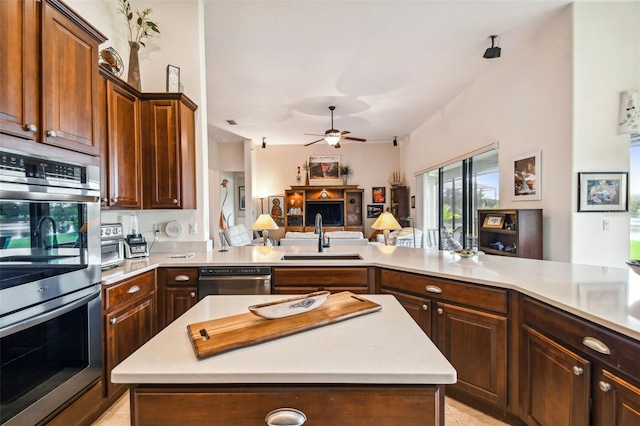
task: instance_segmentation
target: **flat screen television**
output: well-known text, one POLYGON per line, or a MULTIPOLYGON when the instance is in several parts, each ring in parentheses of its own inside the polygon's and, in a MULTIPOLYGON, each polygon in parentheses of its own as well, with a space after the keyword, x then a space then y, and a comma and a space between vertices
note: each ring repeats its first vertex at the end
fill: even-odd
POLYGON ((313 226, 315 223, 315 217, 317 213, 321 214, 323 222, 323 226, 344 226, 344 206, 342 201, 323 201, 321 202, 307 202, 305 216, 307 226, 313 226))

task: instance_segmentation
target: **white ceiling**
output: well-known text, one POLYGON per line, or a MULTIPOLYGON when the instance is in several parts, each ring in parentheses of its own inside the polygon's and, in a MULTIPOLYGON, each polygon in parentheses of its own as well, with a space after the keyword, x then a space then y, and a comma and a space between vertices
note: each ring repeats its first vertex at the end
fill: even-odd
POLYGON ((268 145, 303 144, 319 139, 304 133, 322 134, 331 127, 329 105, 335 105, 334 129, 351 131, 350 136, 385 142, 408 135, 489 69, 517 51, 518 45, 526 40, 571 1, 500 1, 395 1, 273 1, 208 1, 204 2, 208 121, 209 139, 219 142, 234 142, 249 138, 259 144, 264 136, 268 145), (491 34, 499 34, 503 58, 489 60, 482 58, 491 34), (226 123, 229 119, 237 121, 236 127, 226 123))

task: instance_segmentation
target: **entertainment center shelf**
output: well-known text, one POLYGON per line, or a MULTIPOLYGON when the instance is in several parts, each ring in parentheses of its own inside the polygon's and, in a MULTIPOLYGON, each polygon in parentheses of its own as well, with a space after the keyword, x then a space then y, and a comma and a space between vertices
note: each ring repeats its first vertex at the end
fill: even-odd
POLYGON ((355 231, 364 232, 363 219, 363 189, 359 189, 356 185, 347 185, 343 186, 292 186, 291 189, 285 191, 285 232, 313 232, 316 212, 323 216, 323 228, 327 231, 355 231))
POLYGON ((542 259, 542 209, 479 209, 478 214, 478 249, 488 254, 515 257, 538 259, 542 259))

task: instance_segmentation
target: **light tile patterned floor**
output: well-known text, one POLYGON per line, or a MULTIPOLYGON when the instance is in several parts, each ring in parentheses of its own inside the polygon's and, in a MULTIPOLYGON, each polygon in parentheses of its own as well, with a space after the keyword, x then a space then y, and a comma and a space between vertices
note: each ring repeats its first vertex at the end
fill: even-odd
MULTIPOLYGON (((501 426, 507 424, 493 418, 475 410, 457 401, 450 398, 446 398, 445 409, 445 426, 501 426)), ((106 411, 97 421, 93 423, 93 426, 130 426, 129 399, 129 393, 127 392, 106 411)))

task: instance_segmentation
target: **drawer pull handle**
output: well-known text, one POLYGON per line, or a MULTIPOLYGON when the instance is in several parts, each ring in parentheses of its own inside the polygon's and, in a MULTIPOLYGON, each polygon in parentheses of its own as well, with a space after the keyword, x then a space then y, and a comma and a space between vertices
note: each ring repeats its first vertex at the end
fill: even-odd
POLYGON ((429 285, 425 287, 425 289, 427 292, 440 294, 442 293, 442 289, 437 286, 433 285, 429 285))
POLYGON ((428 306, 427 304, 423 304, 422 307, 423 310, 426 311, 428 310, 428 306))
POLYGON ((179 282, 183 282, 188 281, 190 280, 189 276, 182 274, 181 275, 177 275, 175 278, 175 281, 179 282))
POLYGON ((267 425, 272 426, 285 426, 283 425, 298 426, 304 424, 307 419, 306 415, 302 411, 292 408, 279 408, 268 413, 265 417, 265 421, 267 425))
POLYGON ((601 380, 598 384, 601 391, 605 392, 609 392, 611 390, 611 386, 609 383, 602 381, 601 380))
POLYGON ((583 344, 589 348, 593 350, 602 354, 609 355, 610 355, 610 351, 608 347, 601 341, 593 337, 585 337, 583 340, 583 344))
POLYGON ((582 368, 578 366, 573 366, 572 370, 575 375, 578 376, 582 375, 584 372, 583 368, 582 368))
POLYGON ((111 319, 110 322, 111 324, 115 324, 117 321, 117 317, 116 319, 115 317, 111 319))
POLYGON ((130 294, 136 293, 136 292, 140 291, 140 287, 137 285, 135 285, 131 287, 127 292, 130 294))

